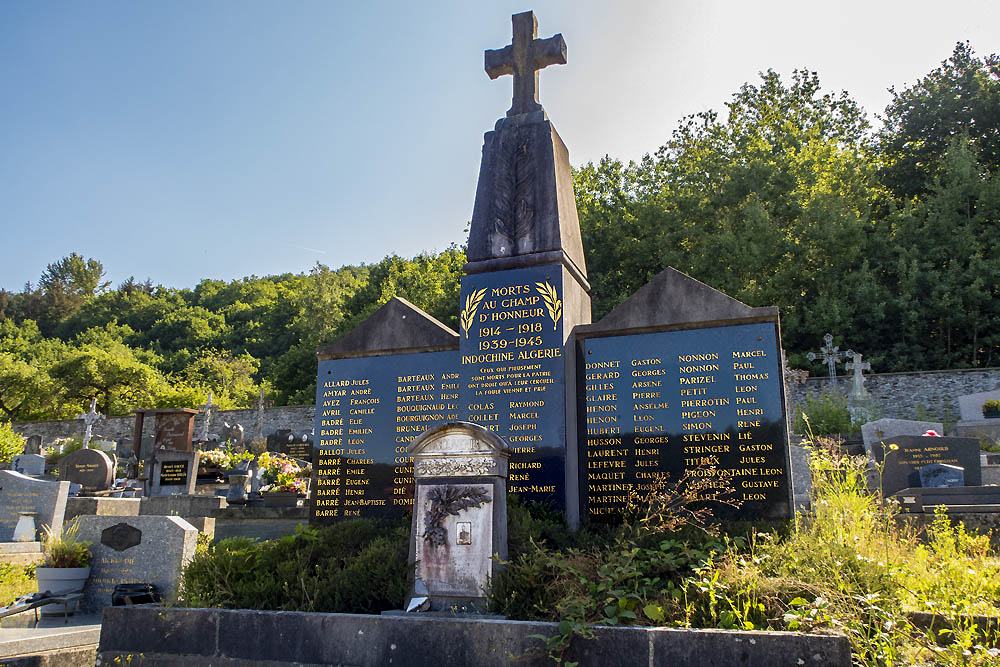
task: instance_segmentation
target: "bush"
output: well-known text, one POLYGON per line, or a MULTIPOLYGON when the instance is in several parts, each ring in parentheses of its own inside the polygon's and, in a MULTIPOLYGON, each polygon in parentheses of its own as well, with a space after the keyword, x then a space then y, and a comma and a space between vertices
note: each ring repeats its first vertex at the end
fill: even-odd
POLYGON ((372 613, 401 608, 408 588, 408 559, 409 525, 403 522, 356 519, 321 528, 302 528, 294 535, 267 542, 256 542, 247 538, 233 538, 204 546, 182 573, 179 601, 182 606, 354 613, 372 613))
POLYGON ((10 423, 0 422, 0 463, 8 463, 12 461, 14 457, 23 453, 26 441, 22 436, 14 432, 10 423))
POLYGON ((8 563, 0 563, 0 606, 6 606, 10 604, 17 598, 37 591, 37 585, 34 575, 34 565, 25 566, 8 563))
POLYGON ((793 430, 797 433, 805 433, 811 429, 811 433, 818 436, 849 433, 861 426, 852 424, 851 416, 847 406, 847 397, 843 394, 825 393, 817 397, 808 397, 794 415, 793 430))

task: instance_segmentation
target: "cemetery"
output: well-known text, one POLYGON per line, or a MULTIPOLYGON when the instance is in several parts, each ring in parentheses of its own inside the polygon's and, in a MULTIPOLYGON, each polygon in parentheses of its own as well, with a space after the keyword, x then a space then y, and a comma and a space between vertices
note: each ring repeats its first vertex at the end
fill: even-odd
POLYGON ((359 312, 306 353, 316 377, 274 403, 243 368, 241 394, 222 385, 113 404, 110 389, 57 418, 0 421, 0 604, 0 660, 10 664, 667 665, 1000 665, 1000 369, 985 365, 947 369, 879 372, 888 354, 846 331, 787 346, 780 307, 711 286, 677 267, 652 265, 609 306, 603 288, 615 279, 594 270, 581 218, 592 213, 564 142, 539 99, 539 71, 569 62, 563 34, 542 37, 533 11, 513 14, 511 44, 484 52, 488 78, 512 77, 512 106, 485 134, 467 245, 456 254, 450 314, 417 305, 402 290, 359 312))

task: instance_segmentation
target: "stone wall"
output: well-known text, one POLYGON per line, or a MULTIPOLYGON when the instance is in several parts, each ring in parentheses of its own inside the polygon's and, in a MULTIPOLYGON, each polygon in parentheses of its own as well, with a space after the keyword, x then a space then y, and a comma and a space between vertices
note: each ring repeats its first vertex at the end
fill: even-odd
MULTIPOLYGON (((907 419, 928 418, 934 421, 953 422, 958 420, 957 396, 1000 388, 1000 368, 932 371, 904 373, 867 374, 865 386, 872 395, 877 413, 881 417, 907 419)), ((312 432, 315 406, 283 406, 264 409, 263 435, 267 435, 282 429, 288 429, 298 434, 312 432)), ((14 422, 14 430, 25 436, 40 435, 45 444, 54 439, 83 433, 84 422, 77 420, 14 422)), ((223 422, 242 424, 248 440, 256 433, 257 413, 256 409, 213 411, 210 432, 220 433, 223 422)), ((112 440, 133 437, 135 417, 130 415, 102 420, 94 426, 95 437, 112 440)), ((802 384, 790 387, 791 407, 802 406, 807 398, 817 397, 832 390, 827 377, 811 377, 802 384)), ((851 387, 851 378, 842 375, 833 390, 845 396, 851 387)), ((153 437, 154 419, 146 418, 144 425, 144 439, 153 437)), ((196 436, 201 432, 204 415, 195 416, 194 432, 196 436)))
MULTIPOLYGON (((1000 387, 1000 368, 929 371, 905 373, 890 373, 866 375, 865 387, 872 397, 878 417, 905 419, 919 419, 943 422, 954 422, 959 420, 957 396, 992 390, 1000 387)), ((805 400, 833 391, 845 396, 853 386, 850 376, 839 376, 835 388, 831 386, 827 377, 810 377, 802 384, 789 388, 792 406, 802 406, 805 400)))
MULTIPOLYGON (((315 410, 315 406, 284 406, 280 407, 265 408, 263 418, 263 433, 264 437, 282 429, 288 429, 298 434, 312 432, 315 410)), ((13 423, 14 430, 24 436, 40 435, 44 444, 58 438, 84 434, 84 423, 79 420, 62 420, 60 421, 18 422, 13 423)), ((257 409, 212 411, 209 433, 220 433, 224 422, 243 425, 246 440, 252 439, 256 435, 257 409)), ((119 440, 125 438, 132 440, 135 422, 134 414, 100 420, 94 425, 93 432, 95 439, 119 440)), ((144 421, 143 439, 152 439, 156 420, 149 415, 144 421)), ((204 414, 197 414, 194 419, 194 433, 197 438, 203 426, 204 414)))

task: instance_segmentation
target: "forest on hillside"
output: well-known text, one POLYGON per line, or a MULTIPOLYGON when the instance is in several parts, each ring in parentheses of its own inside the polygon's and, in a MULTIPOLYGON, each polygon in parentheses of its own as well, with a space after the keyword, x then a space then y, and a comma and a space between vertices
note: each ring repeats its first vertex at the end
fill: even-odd
MULTIPOLYGON (((792 366, 824 372, 804 357, 831 331, 840 345, 863 352, 876 372, 1000 366, 1000 57, 979 57, 962 42, 942 65, 899 92, 874 123, 848 94, 824 92, 816 73, 800 69, 785 79, 771 70, 737 90, 724 113, 706 112, 685 118, 662 146, 635 163, 607 158, 573 172, 596 320, 670 265, 752 306, 780 306, 783 342, 792 366)), ((105 282, 102 262, 74 254, 50 263, 37 281, 16 292, 0 288, 0 421, 66 418, 79 413, 95 397, 103 414, 124 414, 136 407, 191 407, 204 402, 208 390, 224 408, 255 404, 261 388, 278 405, 312 403, 315 390, 316 348, 342 336, 395 294, 404 297, 455 329, 464 249, 452 247, 408 259, 391 254, 376 264, 331 268, 318 264, 308 273, 198 282, 194 288, 176 289, 130 279, 115 287, 105 282)))

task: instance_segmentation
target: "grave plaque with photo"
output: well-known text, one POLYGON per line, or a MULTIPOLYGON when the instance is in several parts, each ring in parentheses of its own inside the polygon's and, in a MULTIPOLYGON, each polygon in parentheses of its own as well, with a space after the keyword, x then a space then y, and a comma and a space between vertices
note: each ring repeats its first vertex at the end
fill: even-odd
POLYGON ((348 517, 376 517, 403 516, 412 508, 414 487, 412 463, 406 451, 410 440, 432 425, 458 419, 458 377, 455 353, 446 351, 328 360, 319 361, 317 390, 311 521, 321 523, 348 517))
POLYGON ((920 469, 931 464, 946 464, 963 468, 963 481, 965 486, 980 486, 982 481, 979 441, 973 438, 908 436, 898 436, 873 444, 872 453, 877 463, 885 463, 881 478, 883 496, 888 496, 904 489, 921 487, 920 469))
POLYGON ((746 518, 778 518, 790 516, 790 481, 777 324, 769 322, 586 339, 581 347, 578 378, 580 451, 578 464, 581 516, 596 521, 620 519, 632 493, 642 496, 662 485, 689 479, 711 477, 703 498, 719 493, 721 498, 738 504, 738 509, 721 505, 714 511, 746 518))

